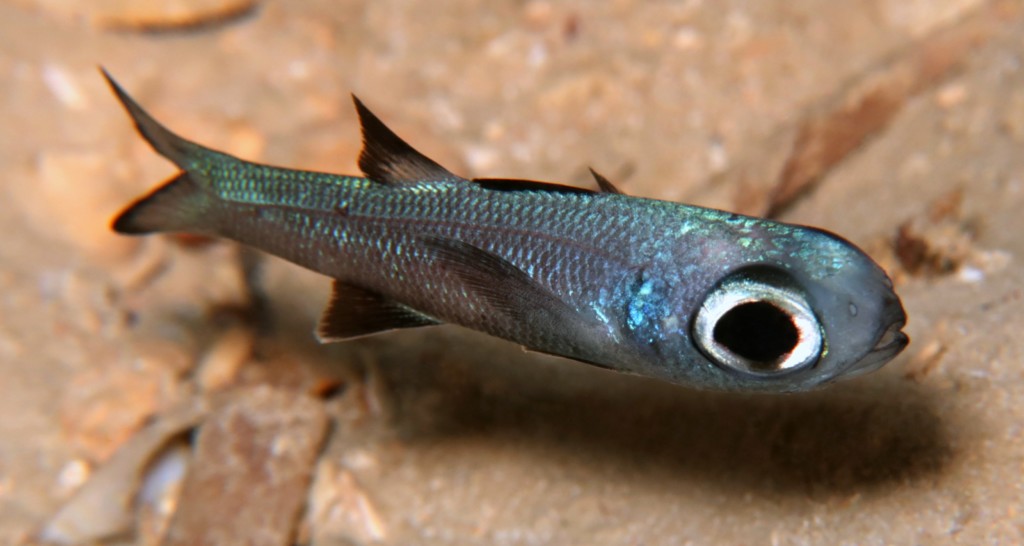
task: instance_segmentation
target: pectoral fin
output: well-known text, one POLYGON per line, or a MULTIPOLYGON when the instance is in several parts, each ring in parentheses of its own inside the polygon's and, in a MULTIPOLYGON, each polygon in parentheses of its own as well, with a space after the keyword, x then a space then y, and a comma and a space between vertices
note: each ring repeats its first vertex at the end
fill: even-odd
POLYGON ((375 292, 367 290, 335 279, 330 300, 321 318, 317 331, 317 337, 322 342, 340 341, 396 329, 419 327, 440 324, 438 321, 407 306, 389 299, 375 292))
POLYGON ((565 333, 574 328, 587 329, 598 324, 595 320, 589 319, 513 264, 499 256, 462 241, 437 237, 425 239, 425 244, 441 267, 458 277, 468 291, 483 299, 491 309, 541 331, 565 333))

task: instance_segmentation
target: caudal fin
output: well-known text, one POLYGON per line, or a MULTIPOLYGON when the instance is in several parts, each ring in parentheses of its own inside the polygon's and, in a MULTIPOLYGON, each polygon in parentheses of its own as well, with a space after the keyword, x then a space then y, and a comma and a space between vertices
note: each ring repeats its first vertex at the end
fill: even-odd
POLYGON ((197 144, 178 136, 162 125, 144 110, 113 78, 102 66, 100 70, 112 90, 131 117, 138 131, 157 152, 170 160, 183 169, 188 170, 194 166, 193 161, 207 149, 197 144))
POLYGON ((212 197, 204 186, 208 181, 202 165, 214 156, 224 156, 176 135, 158 122, 133 100, 105 69, 99 68, 113 91, 131 117, 138 131, 157 152, 172 161, 184 171, 147 195, 137 200, 115 218, 112 225, 115 231, 126 234, 141 234, 164 231, 172 231, 200 233, 205 210, 212 197))
POLYGON ((183 172, 150 193, 138 199, 116 216, 112 223, 112 227, 117 233, 137 235, 159 232, 188 232, 197 233, 202 231, 200 222, 207 197, 187 172, 183 172))

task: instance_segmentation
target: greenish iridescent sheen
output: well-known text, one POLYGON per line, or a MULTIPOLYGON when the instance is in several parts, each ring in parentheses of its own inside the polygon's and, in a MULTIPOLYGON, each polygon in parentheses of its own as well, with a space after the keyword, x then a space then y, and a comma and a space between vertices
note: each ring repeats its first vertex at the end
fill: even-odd
MULTIPOLYGON (((181 139, 160 126, 111 81, 144 137, 184 170, 178 178, 132 205, 114 223, 124 233, 179 231, 229 238, 289 260, 339 281, 336 290, 373 296, 351 305, 366 312, 372 304, 395 315, 376 319, 397 327, 449 322, 479 330, 537 350, 619 370, 701 388, 776 391, 804 390, 882 364, 903 347, 880 345, 905 318, 887 277, 866 255, 841 238, 819 230, 686 205, 603 192, 585 192, 527 182, 476 182, 450 174, 399 140, 359 104, 368 148, 360 162, 367 176, 344 176, 279 168, 247 162, 181 139), (827 347, 812 366, 776 376, 740 373, 722 367, 694 345, 692 321, 707 297, 723 280, 752 268, 779 271, 811 306, 827 347), (409 178, 418 171, 431 175, 421 179, 409 178)), ((344 312, 344 297, 330 312, 344 312)))

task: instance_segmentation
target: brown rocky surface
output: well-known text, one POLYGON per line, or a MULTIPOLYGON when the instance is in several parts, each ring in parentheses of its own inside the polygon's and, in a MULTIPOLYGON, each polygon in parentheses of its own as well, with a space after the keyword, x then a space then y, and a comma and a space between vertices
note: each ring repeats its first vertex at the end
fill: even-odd
MULTIPOLYGON (((325 411, 332 424, 315 463, 310 442, 289 475, 286 516, 266 519, 268 543, 373 544, 1010 544, 1024 542, 1024 335, 1024 5, 1018 1, 949 0, 501 1, 181 1, 169 16, 158 2, 125 2, 0 1, 0 110, 4 122, 0 150, 0 443, 0 544, 30 544, 79 495, 109 495, 111 504, 140 510, 110 514, 111 529, 134 525, 142 544, 179 523, 161 497, 216 469, 215 416, 197 426, 191 458, 165 437, 145 445, 148 432, 190 399, 220 407, 236 392, 272 392, 275 407, 325 411), (818 392, 781 397, 702 393, 523 352, 514 346, 451 327, 396 333, 333 346, 318 346, 310 334, 328 290, 328 280, 224 243, 171 238, 125 239, 106 231, 106 222, 121 206, 174 172, 139 139, 95 69, 102 64, 160 119, 189 138, 254 159, 296 167, 354 173, 360 138, 347 95, 355 93, 418 148, 464 175, 535 178, 588 185, 591 165, 630 194, 778 213, 783 220, 815 225, 843 234, 868 250, 893 273, 908 311, 913 345, 886 369, 818 392), (789 157, 801 161, 795 187, 777 187, 789 157), (107 470, 125 458, 163 479, 107 470), (855 106, 881 88, 885 115, 855 106), (970 38, 953 49, 933 47, 944 31, 970 38), (95 481, 109 475, 145 484, 136 501, 130 485, 95 481), (773 189, 786 194, 784 206, 765 201, 773 189)), ((198 516, 204 526, 245 513, 244 488, 198 516)), ((252 495, 274 491, 267 473, 252 472, 231 487, 252 479, 252 495)), ((282 465, 290 451, 280 445, 263 462, 282 465)), ((131 532, 106 539, 111 544, 135 543, 131 532)))

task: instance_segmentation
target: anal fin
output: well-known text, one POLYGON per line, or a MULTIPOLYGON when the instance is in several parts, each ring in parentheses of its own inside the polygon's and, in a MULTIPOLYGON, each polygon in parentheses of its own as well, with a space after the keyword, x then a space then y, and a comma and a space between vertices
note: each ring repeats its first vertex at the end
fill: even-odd
POLYGON ((331 297, 317 328, 317 337, 322 342, 341 341, 397 329, 420 327, 439 324, 439 321, 377 293, 339 280, 334 280, 331 297))

